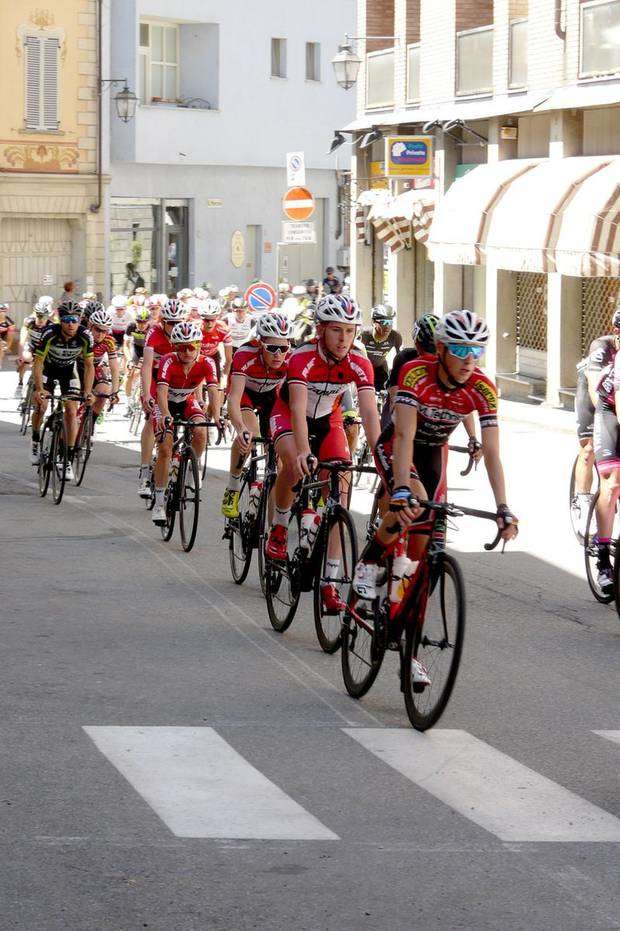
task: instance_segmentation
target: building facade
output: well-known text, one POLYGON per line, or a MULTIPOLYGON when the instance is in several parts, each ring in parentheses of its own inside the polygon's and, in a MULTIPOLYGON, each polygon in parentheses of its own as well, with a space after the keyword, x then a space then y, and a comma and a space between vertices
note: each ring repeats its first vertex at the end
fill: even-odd
POLYGON ((107 52, 105 11, 97 0, 48 0, 44 10, 22 0, 0 4, 0 54, 3 92, 0 98, 0 299, 10 302, 13 315, 21 321, 38 295, 45 292, 59 298, 65 281, 74 279, 77 291, 104 289, 106 275, 105 242, 105 152, 101 162, 99 153, 98 98, 100 63, 107 52))
POLYGON ((441 313, 466 305, 485 315, 494 334, 486 362, 505 396, 537 399, 553 405, 571 404, 577 363, 593 338, 606 331, 619 294, 620 243, 617 232, 620 167, 620 0, 368 0, 357 0, 359 35, 394 37, 358 43, 362 65, 357 83, 357 117, 347 128, 356 142, 353 151, 352 277, 363 306, 388 298, 398 307, 400 328, 407 334, 414 319, 429 309, 441 313), (386 177, 385 138, 388 134, 422 136, 432 145, 432 171, 428 178, 406 181, 386 177))
POLYGON ((339 176, 337 159, 326 154, 332 132, 354 118, 354 102, 334 84, 330 62, 344 33, 354 28, 355 0, 319 0, 309 8, 279 0, 257 3, 187 0, 181 5, 165 0, 112 0, 112 70, 137 89, 140 100, 135 119, 128 126, 112 123, 112 175, 109 230, 111 291, 125 290, 132 268, 151 290, 170 292, 184 286, 210 284, 217 289, 231 283, 244 286, 257 277, 274 283, 279 276, 294 282, 304 277, 320 277, 326 264, 348 265, 346 216, 339 211, 339 176), (286 152, 305 152, 306 184, 316 199, 315 244, 283 246, 281 200, 287 189, 286 152))

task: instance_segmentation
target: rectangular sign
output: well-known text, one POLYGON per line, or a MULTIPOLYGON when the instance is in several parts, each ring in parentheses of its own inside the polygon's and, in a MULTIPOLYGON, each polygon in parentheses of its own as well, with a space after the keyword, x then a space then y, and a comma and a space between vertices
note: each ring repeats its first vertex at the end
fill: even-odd
POLYGON ((287 187, 290 188, 298 186, 305 186, 306 182, 305 155, 303 151, 301 152, 293 152, 287 153, 286 159, 287 169, 287 187))
POLYGON ((281 242, 287 244, 312 244, 316 243, 316 230, 314 222, 310 221, 303 222, 287 221, 282 221, 282 237, 281 242))
POLYGON ((378 189, 389 189, 389 184, 388 180, 385 176, 385 164, 381 161, 370 161, 369 166, 370 183, 369 187, 373 190, 378 189))
POLYGON ((385 144, 385 174, 390 178, 430 177, 433 173, 433 138, 429 136, 387 136, 385 144))

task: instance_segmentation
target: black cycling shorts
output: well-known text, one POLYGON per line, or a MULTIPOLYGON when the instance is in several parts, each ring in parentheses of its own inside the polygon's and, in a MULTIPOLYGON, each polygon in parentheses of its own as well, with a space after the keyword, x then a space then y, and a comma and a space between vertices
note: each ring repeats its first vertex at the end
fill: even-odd
POLYGON ((71 399, 76 399, 80 397, 82 393, 82 389, 80 377, 76 365, 64 367, 48 367, 44 365, 42 376, 43 389, 52 396, 58 383, 62 396, 71 399))
POLYGON ((594 419, 594 425, 593 442, 595 458, 599 473, 604 476, 615 470, 620 468, 620 430, 616 412, 608 406, 606 402, 600 400, 597 404, 594 419))
POLYGON ((588 389, 587 377, 584 371, 579 371, 578 375, 575 398, 575 410, 577 422, 577 435, 580 440, 592 438, 594 431, 594 422, 595 410, 588 389))

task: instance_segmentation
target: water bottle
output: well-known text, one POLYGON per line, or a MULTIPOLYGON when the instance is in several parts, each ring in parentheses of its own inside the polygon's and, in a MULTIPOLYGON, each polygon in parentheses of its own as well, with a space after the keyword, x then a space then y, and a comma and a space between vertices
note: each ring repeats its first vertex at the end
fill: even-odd
POLYGON ((256 517, 262 492, 263 485, 263 481, 254 481, 251 485, 249 494, 248 515, 252 519, 256 517))
POLYGON ((174 451, 173 454, 170 472, 169 481, 169 485, 172 486, 174 485, 177 479, 180 461, 180 455, 178 451, 174 451))
POLYGON ((392 576, 390 591, 390 602, 394 605, 398 605, 402 600, 405 592, 418 564, 407 555, 407 540, 403 534, 396 542, 393 553, 392 576))
POLYGON ((321 520, 320 515, 312 508, 306 508, 302 513, 300 527, 300 540, 299 542, 300 548, 305 555, 308 555, 312 550, 321 520))

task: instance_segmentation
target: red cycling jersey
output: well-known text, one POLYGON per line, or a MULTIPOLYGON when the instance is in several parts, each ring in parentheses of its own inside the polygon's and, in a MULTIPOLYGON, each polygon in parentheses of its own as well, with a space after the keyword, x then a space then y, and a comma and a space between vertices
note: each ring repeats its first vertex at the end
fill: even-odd
POLYGON ((118 355, 116 342, 111 335, 108 335, 98 342, 93 341, 93 352, 94 362, 97 367, 101 365, 107 360, 116 359, 118 355))
POLYGON ((281 398, 285 403, 289 403, 288 386, 294 384, 305 384, 308 392, 306 415, 309 419, 317 419, 328 416, 334 409, 350 384, 355 384, 359 393, 365 390, 374 390, 374 374, 372 365, 364 355, 354 348, 341 361, 332 361, 327 358, 316 340, 294 350, 289 360, 287 376, 282 389, 281 398))
POLYGON ((457 425, 469 414, 477 410, 482 429, 497 426, 498 395, 495 384, 477 367, 463 387, 445 391, 437 380, 438 359, 420 358, 403 365, 399 377, 395 404, 412 405, 418 411, 418 417, 415 442, 427 445, 444 445, 457 425))
POLYGON ((259 341, 253 341, 237 349, 233 357, 231 372, 231 378, 236 375, 245 377, 245 391, 250 396, 274 393, 284 380, 287 372, 287 361, 278 369, 267 367, 260 345, 259 341))
POLYGON ((156 397, 155 383, 161 358, 166 355, 172 352, 173 348, 168 336, 165 332, 161 324, 157 324, 149 329, 145 344, 145 349, 150 347, 153 351, 153 362, 152 371, 151 394, 156 397))
POLYGON ((216 354, 220 345, 227 346, 233 346, 232 339, 228 326, 222 320, 217 320, 214 326, 208 331, 204 330, 203 332, 201 352, 203 356, 211 357, 216 354))
POLYGON ((183 404, 204 380, 207 386, 217 386, 215 367, 211 359, 199 356, 190 370, 186 374, 176 352, 172 352, 162 358, 158 372, 157 385, 168 385, 168 399, 170 404, 183 404))

